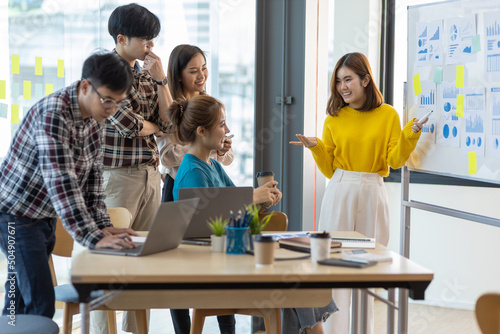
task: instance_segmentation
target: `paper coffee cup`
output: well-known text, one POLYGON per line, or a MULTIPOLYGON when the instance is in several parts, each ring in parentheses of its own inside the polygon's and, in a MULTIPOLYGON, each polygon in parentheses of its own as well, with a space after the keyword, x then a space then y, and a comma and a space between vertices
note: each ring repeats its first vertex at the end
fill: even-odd
POLYGON ((259 187, 270 181, 273 181, 274 179, 274 173, 271 171, 260 171, 262 172, 258 172, 256 175, 258 186, 259 187))
POLYGON ((309 235, 310 239, 311 253, 311 257, 314 262, 316 262, 328 259, 330 251, 331 241, 330 235, 327 231, 319 233, 312 233, 309 235))
POLYGON ((256 235, 253 242, 254 247, 254 251, 255 263, 257 267, 264 266, 272 265, 274 260, 274 254, 275 242, 272 236, 268 236, 256 235))

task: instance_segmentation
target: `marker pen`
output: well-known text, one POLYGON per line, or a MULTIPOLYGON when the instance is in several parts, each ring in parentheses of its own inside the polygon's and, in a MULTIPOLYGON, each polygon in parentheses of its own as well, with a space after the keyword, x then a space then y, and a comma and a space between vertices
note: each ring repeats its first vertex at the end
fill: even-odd
POLYGON ((433 113, 433 110, 430 111, 421 118, 417 123, 417 124, 422 125, 425 120, 433 113))

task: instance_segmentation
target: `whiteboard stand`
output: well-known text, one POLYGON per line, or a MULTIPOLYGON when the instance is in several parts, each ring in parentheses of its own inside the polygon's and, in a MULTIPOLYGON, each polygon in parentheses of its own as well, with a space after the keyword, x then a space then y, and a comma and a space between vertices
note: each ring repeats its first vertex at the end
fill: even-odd
MULTIPOLYGON (((410 259, 410 238, 411 216, 411 209, 418 209, 462 219, 481 223, 494 226, 500 227, 500 219, 471 213, 417 201, 411 201, 409 198, 409 189, 410 171, 406 165, 401 170, 401 194, 402 192, 401 209, 400 240, 400 254, 410 259)), ((399 315, 398 313, 399 324, 398 333, 408 333, 408 291, 405 289, 399 289, 399 315)))

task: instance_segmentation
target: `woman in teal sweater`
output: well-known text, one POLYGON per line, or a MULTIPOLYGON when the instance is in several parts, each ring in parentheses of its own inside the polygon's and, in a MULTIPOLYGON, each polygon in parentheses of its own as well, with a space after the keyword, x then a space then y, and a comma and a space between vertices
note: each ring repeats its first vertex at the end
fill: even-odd
MULTIPOLYGON (((169 116, 177 131, 177 135, 180 141, 191 144, 189 150, 185 155, 180 165, 175 178, 173 192, 174 200, 178 200, 178 189, 198 187, 216 187, 235 186, 219 162, 210 157, 210 151, 220 149, 224 146, 224 139, 229 130, 226 124, 223 104, 214 98, 207 95, 200 95, 187 101, 183 100, 174 102, 169 109, 169 116)), ((323 308, 309 308, 283 309, 283 315, 282 332, 287 334, 310 333, 318 334, 323 333, 322 323, 329 315, 338 309, 333 301, 323 308)), ((253 202, 267 206, 276 205, 280 200, 283 194, 278 190, 276 181, 270 181, 260 187, 254 189, 253 202)), ((221 320, 230 326, 232 320, 234 334, 234 316, 225 316, 225 320, 218 318, 221 325, 221 320)))

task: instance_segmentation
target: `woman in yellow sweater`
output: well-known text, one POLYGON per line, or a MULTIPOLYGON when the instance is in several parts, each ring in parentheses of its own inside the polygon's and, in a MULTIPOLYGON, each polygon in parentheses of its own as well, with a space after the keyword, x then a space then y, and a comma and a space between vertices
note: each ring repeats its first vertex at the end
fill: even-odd
MULTIPOLYGON (((399 115, 393 107, 383 103, 383 97, 374 81, 368 60, 362 53, 350 53, 343 56, 337 63, 331 78, 331 95, 327 105, 327 117, 324 124, 322 140, 297 134, 298 142, 289 142, 295 145, 302 145, 310 149, 319 169, 326 177, 331 179, 326 188, 322 204, 319 225, 319 230, 336 231, 358 231, 366 236, 376 238, 377 242, 387 246, 389 238, 389 215, 387 195, 382 178, 389 175, 389 167, 396 168, 402 167, 415 147, 420 136, 422 127, 415 118, 401 129, 399 115)), ((331 333, 349 333, 349 324, 350 290, 334 289, 333 296, 341 311, 331 316, 331 324, 324 329, 334 327, 331 333)), ((370 330, 373 331, 373 297, 368 310, 370 330)))

